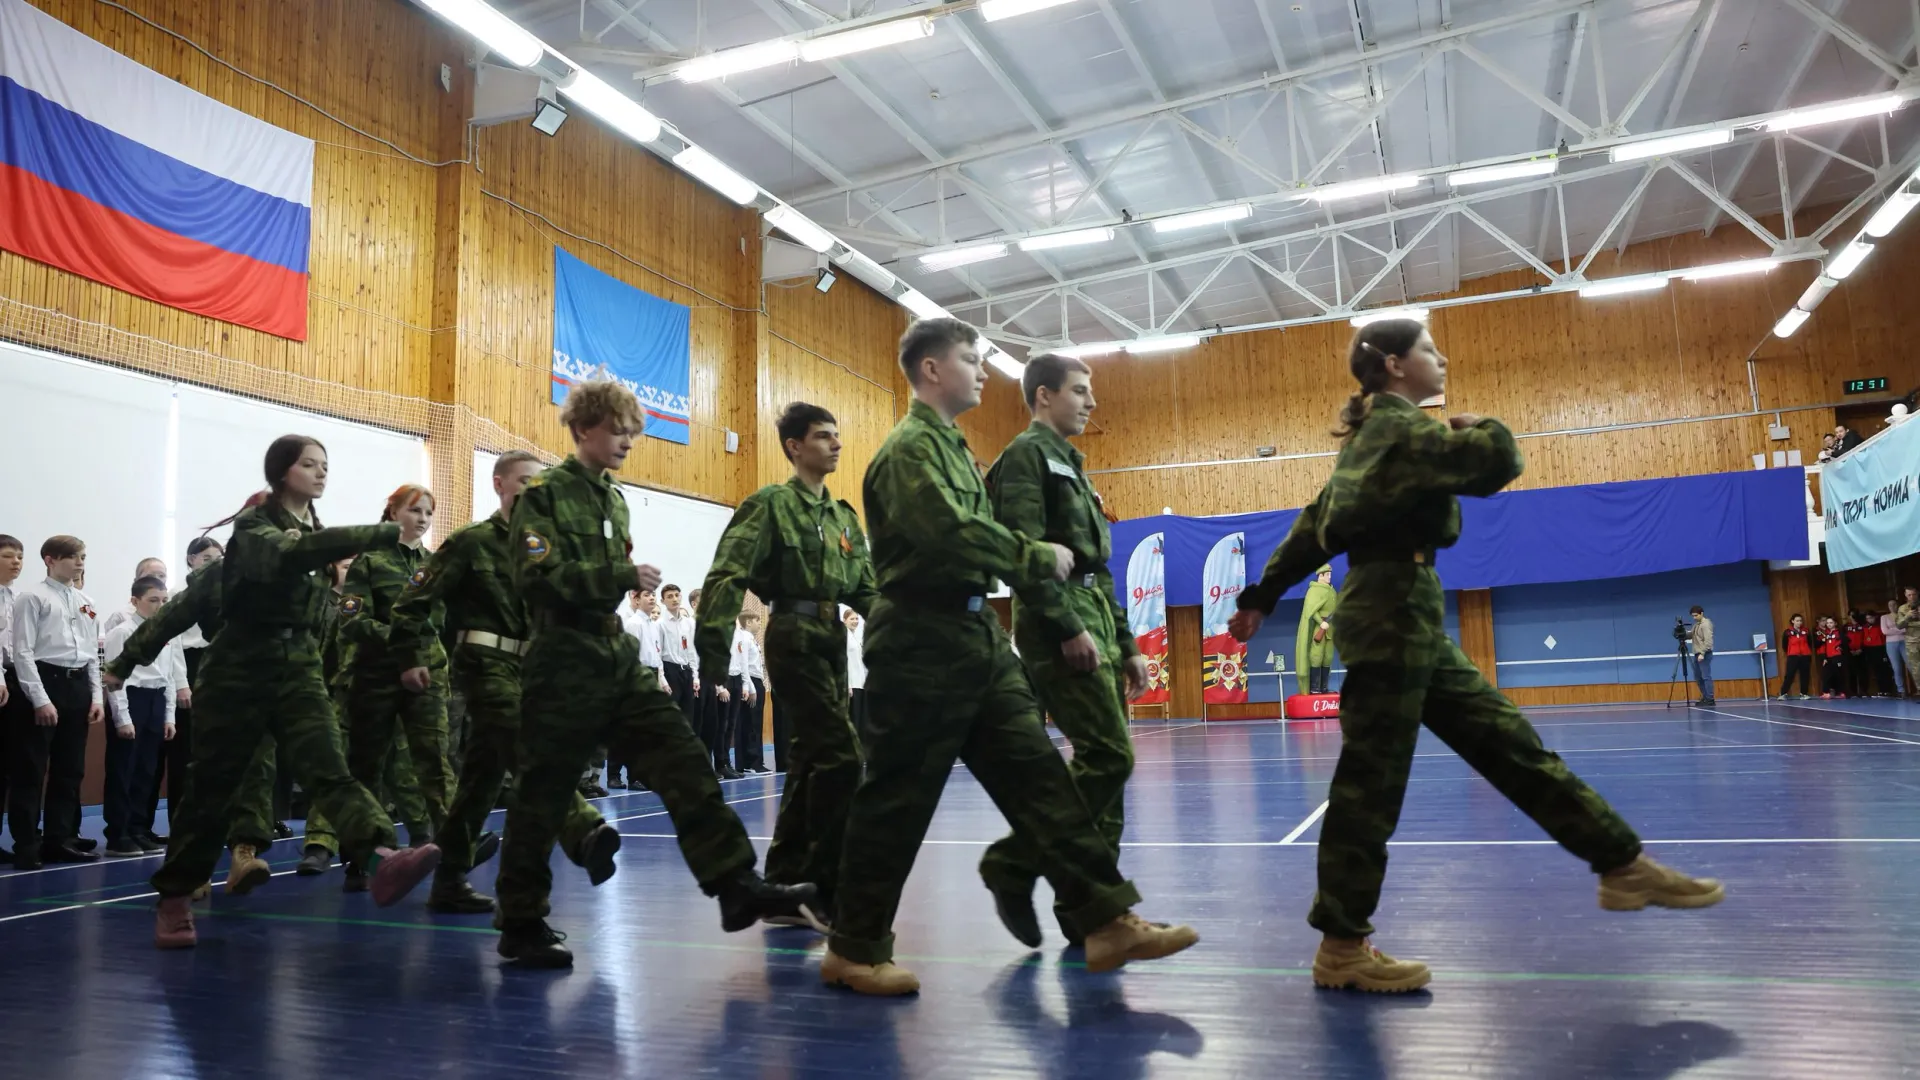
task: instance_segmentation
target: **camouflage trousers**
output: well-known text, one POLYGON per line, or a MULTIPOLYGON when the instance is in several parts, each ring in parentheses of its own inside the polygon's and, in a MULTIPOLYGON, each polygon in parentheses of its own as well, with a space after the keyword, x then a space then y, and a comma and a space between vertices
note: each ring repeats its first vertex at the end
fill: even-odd
MULTIPOLYGON (((462 768, 445 824, 435 838, 443 853, 442 867, 464 872, 472 868, 475 841, 498 802, 514 763, 522 709, 519 658, 478 645, 461 645, 454 652, 451 668, 453 681, 466 703, 467 733, 462 768)), ((585 837, 605 822, 603 816, 575 791, 557 834, 561 849, 577 864, 585 837)))
POLYGON ((318 646, 310 632, 278 633, 234 626, 209 651, 195 689, 196 729, 188 791, 171 823, 166 860, 150 881, 161 897, 185 896, 207 881, 226 845, 236 798, 263 741, 270 738, 282 748, 297 780, 320 809, 339 824, 349 856, 364 860, 378 847, 397 843, 391 821, 371 792, 353 780, 337 745, 333 708, 323 680, 318 646))
POLYGON ((781 612, 775 615, 765 632, 768 674, 782 700, 792 734, 786 779, 766 866, 767 879, 780 884, 815 883, 822 908, 832 910, 848 813, 862 774, 862 747, 849 714, 846 631, 841 622, 781 612))
POLYGON ((356 670, 348 692, 347 711, 343 721, 349 764, 356 779, 373 789, 385 778, 402 735, 409 755, 414 782, 410 787, 424 803, 424 814, 420 819, 436 836, 445 821, 455 782, 447 755, 447 669, 443 660, 430 668, 432 676, 428 690, 416 694, 400 684, 397 672, 380 669, 356 670))
POLYGON ((661 799, 675 828, 684 860, 705 892, 713 894, 724 879, 754 865, 756 857, 740 819, 725 803, 708 753, 672 700, 645 671, 625 634, 602 636, 561 626, 538 630, 521 666, 523 694, 515 778, 497 881, 499 923, 543 918, 549 912, 550 852, 578 802, 577 781, 597 746, 604 746, 661 799))
MULTIPOLYGON (((227 843, 229 847, 244 843, 253 846, 258 854, 265 854, 273 844, 272 826, 276 819, 273 808, 274 788, 279 765, 276 742, 269 735, 258 747, 235 799, 227 843)), ((403 733, 399 734, 381 784, 373 791, 384 808, 392 808, 390 814, 408 823, 410 836, 417 841, 427 839, 426 811, 413 776, 403 733)), ((317 805, 309 805, 301 847, 317 846, 337 855, 340 849, 338 836, 317 805)), ((344 714, 345 692, 337 691, 332 695, 334 703, 334 742, 344 760, 345 747, 339 718, 344 714)))
MULTIPOLYGON (((1124 827, 1124 790, 1135 762, 1128 723, 1124 676, 1116 634, 1104 595, 1096 595, 1099 611, 1075 604, 1098 645, 1101 666, 1088 673, 1067 666, 1059 647, 1034 619, 1022 617, 1016 600, 1016 637, 1032 686, 1046 713, 1074 748, 1066 767, 1106 843, 1117 855, 1124 827)), ((989 847, 980 864, 981 877, 992 887, 1030 891, 1042 872, 1039 849, 1014 832, 989 847)), ((1079 941, 1084 935, 1057 906, 1055 916, 1070 941, 1079 941)))
POLYGON ((883 596, 869 621, 867 695, 871 733, 865 776, 853 799, 844 843, 831 948, 845 959, 872 965, 892 960, 892 927, 903 888, 956 759, 964 763, 1022 839, 1037 852, 1036 862, 1075 925, 1097 928, 1124 913, 1140 900, 1137 891, 1119 872, 1111 845, 1102 837, 1061 756, 1047 735, 1032 687, 991 610, 974 613, 899 607, 883 596))
POLYGON ((1318 848, 1318 887, 1308 922, 1331 937, 1356 938, 1370 936, 1388 859, 1387 844, 1398 823, 1420 727, 1427 727, 1556 841, 1600 874, 1627 865, 1639 855, 1640 843, 1632 828, 1556 754, 1544 748, 1535 729, 1512 703, 1491 686, 1444 631, 1442 594, 1437 576, 1430 569, 1411 564, 1368 564, 1351 570, 1333 625, 1335 643, 1348 668, 1340 705, 1342 749, 1330 787, 1318 848))

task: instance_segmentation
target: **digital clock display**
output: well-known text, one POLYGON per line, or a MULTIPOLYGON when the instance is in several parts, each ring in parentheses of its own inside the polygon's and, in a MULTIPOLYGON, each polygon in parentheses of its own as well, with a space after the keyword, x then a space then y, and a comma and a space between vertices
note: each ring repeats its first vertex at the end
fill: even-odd
POLYGON ((1844 392, 1848 395, 1878 392, 1885 392, 1888 388, 1888 379, 1884 377, 1853 379, 1846 381, 1844 392))

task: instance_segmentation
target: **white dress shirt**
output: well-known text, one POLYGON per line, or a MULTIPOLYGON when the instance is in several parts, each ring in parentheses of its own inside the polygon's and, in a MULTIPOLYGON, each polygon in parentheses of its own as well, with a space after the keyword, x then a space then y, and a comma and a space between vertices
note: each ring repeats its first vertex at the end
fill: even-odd
POLYGON ((10 624, 16 594, 14 585, 0 585, 0 667, 11 666, 11 639, 10 624))
POLYGON ((19 684, 35 709, 51 704, 49 697, 35 664, 45 663, 64 668, 83 668, 87 669, 93 705, 103 704, 96 613, 84 592, 49 578, 21 591, 14 601, 11 622, 11 651, 19 684))
MULTIPOLYGON (((136 666, 121 688, 109 693, 113 723, 124 730, 133 726, 125 688, 157 689, 165 691, 166 710, 165 723, 175 723, 176 693, 185 683, 179 680, 185 664, 177 657, 182 646, 178 638, 167 643, 153 664, 136 666)), ((106 635, 105 655, 109 663, 124 651, 126 641, 145 620, 136 612, 118 621, 106 635)))
POLYGON ((661 651, 663 661, 698 668, 698 660, 693 644, 696 623, 690 613, 676 616, 671 615, 661 620, 661 651))
POLYGON ((736 624, 729 661, 728 673, 730 677, 750 678, 753 664, 753 657, 759 647, 752 634, 736 624))
POLYGON ((658 671, 662 667, 659 634, 653 620, 646 612, 624 607, 619 612, 625 632, 638 640, 639 661, 642 666, 658 671))
POLYGON ((748 663, 747 676, 752 679, 766 680, 766 673, 764 648, 758 639, 749 634, 748 638, 751 645, 748 663))
POLYGON ((850 689, 863 689, 867 674, 867 668, 864 662, 863 647, 865 623, 863 619, 859 626, 849 629, 847 636, 848 664, 848 681, 850 689))

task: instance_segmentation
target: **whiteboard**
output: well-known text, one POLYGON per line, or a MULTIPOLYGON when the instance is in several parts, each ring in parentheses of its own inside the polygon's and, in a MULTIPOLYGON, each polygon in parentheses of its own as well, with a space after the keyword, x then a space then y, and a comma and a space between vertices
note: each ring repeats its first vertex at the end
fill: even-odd
POLYGON ((477 448, 473 453, 472 491, 470 521, 476 522, 488 519, 499 507, 498 496, 493 492, 492 481, 493 470, 500 455, 477 448))

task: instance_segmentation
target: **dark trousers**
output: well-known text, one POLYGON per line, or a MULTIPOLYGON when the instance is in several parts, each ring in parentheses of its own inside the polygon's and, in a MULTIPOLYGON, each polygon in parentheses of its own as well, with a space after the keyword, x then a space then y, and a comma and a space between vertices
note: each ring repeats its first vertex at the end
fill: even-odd
POLYGON ((1804 655, 1787 655, 1785 659, 1785 666, 1779 690, 1780 697, 1789 694, 1789 688, 1797 678, 1800 688, 1799 693, 1808 695, 1812 657, 1804 655))
POLYGON ((724 704, 719 701, 718 692, 721 687, 704 682, 700 688, 698 706, 700 722, 697 727, 701 740, 708 750, 716 771, 724 770, 728 766, 727 755, 730 744, 731 725, 729 721, 731 714, 730 703, 724 704))
POLYGON ((19 740, 15 733, 16 726, 23 723, 31 724, 31 710, 10 665, 4 670, 4 682, 8 697, 6 704, 0 706, 0 826, 4 826, 4 820, 9 814, 9 793, 14 766, 13 759, 14 748, 19 740))
POLYGON ((736 676, 729 679, 729 690, 732 697, 732 719, 734 763, 737 769, 764 768, 764 717, 765 685, 762 679, 736 676), (744 700, 743 692, 750 685, 755 694, 751 702, 744 700))
POLYGON ((1846 666, 1845 657, 1824 657, 1822 664, 1821 689, 1823 694, 1839 693, 1844 695, 1847 691, 1846 666))
POLYGON ((1849 693, 1853 696, 1869 696, 1871 692, 1869 670, 1866 654, 1860 652, 1849 653, 1846 659, 1849 693))
POLYGON ((118 727, 110 734, 106 744, 103 807, 108 845, 143 837, 152 830, 152 818, 148 815, 149 797, 156 780, 163 745, 168 691, 164 688, 129 687, 126 691, 128 709, 132 722, 133 738, 123 737, 118 727))
POLYGON ((55 726, 38 726, 30 701, 20 713, 13 732, 16 739, 9 795, 9 817, 18 852, 23 857, 36 856, 42 847, 41 817, 44 809, 44 842, 55 845, 69 844, 78 838, 81 812, 80 792, 85 763, 91 691, 85 668, 67 669, 39 663, 38 673, 59 718, 55 726))
POLYGON ((691 667, 665 661, 664 670, 672 700, 681 711, 691 729, 697 733, 700 729, 699 718, 696 708, 698 698, 693 689, 694 678, 691 667))
POLYGON ((791 735, 789 716, 783 697, 776 697, 772 704, 772 719, 775 772, 787 773, 791 735))
POLYGON ((1309 694, 1327 694, 1331 671, 1330 667, 1310 667, 1309 672, 1309 694))
MULTIPOLYGON (((855 687, 850 690, 849 714, 862 745, 870 741, 871 734, 866 693, 865 688, 855 687)), ((779 739, 780 729, 779 716, 775 715, 776 739, 779 739)), ((776 743, 777 750, 780 744, 776 743)))
MULTIPOLYGON (((185 797, 192 747, 193 713, 191 706, 175 708, 175 738, 163 744, 161 773, 157 774, 150 795, 145 817, 150 829, 157 816, 159 800, 164 790, 170 817, 185 797)), ((184 649, 184 656, 189 686, 193 686, 206 648, 184 649)))

